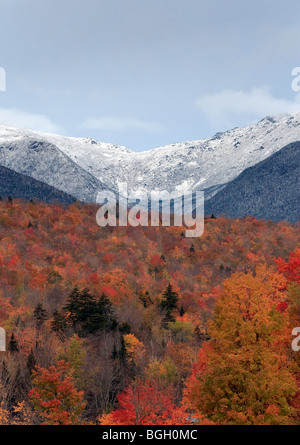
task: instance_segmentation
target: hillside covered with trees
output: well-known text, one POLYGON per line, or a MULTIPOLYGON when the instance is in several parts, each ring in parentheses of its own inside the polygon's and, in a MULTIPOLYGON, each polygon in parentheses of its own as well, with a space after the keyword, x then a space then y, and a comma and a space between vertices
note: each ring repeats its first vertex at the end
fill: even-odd
POLYGON ((234 219, 206 219, 204 234, 198 238, 186 238, 181 227, 99 227, 96 223, 97 206, 74 203, 67 206, 17 200, 1 200, 0 205, 0 324, 7 332, 7 352, 0 352, 0 424, 93 424, 114 425, 261 424, 300 424, 299 370, 300 353, 291 349, 293 327, 300 326, 300 224, 258 220, 254 218, 234 219))

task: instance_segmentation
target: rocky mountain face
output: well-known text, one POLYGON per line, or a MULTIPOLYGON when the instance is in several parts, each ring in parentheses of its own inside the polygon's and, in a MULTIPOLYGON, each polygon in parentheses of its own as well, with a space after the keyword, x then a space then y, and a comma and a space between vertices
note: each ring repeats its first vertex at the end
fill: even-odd
POLYGON ((2 127, 0 125, 0 165, 43 182, 84 202, 95 202, 98 191, 108 187, 73 161, 55 145, 48 141, 39 134, 32 134, 21 130, 5 128, 5 132, 1 131, 2 127))
POLYGON ((168 190, 166 191, 207 190, 207 198, 216 193, 219 189, 239 175, 243 170, 265 159, 291 142, 300 141, 300 113, 295 115, 285 115, 277 117, 268 117, 257 123, 244 128, 236 128, 223 133, 219 133, 211 138, 168 145, 148 151, 137 153, 125 147, 120 147, 109 144, 105 144, 89 139, 62 138, 54 135, 47 135, 47 139, 79 165, 102 182, 114 188, 118 182, 126 182, 129 188, 134 190, 157 191, 168 190))
MULTIPOLYGON (((292 115, 282 115, 274 117, 267 117, 259 122, 244 128, 235 128, 206 139, 173 144, 138 153, 126 147, 101 142, 88 138, 73 138, 0 125, 0 165, 43 182, 84 202, 92 202, 96 200, 96 193, 104 189, 116 190, 120 182, 126 183, 129 190, 140 190, 149 193, 153 191, 167 191, 180 193, 204 189, 206 201, 215 196, 225 196, 227 189, 241 173, 267 159, 291 143, 300 141, 300 113, 292 115)), ((216 212, 223 211, 219 203, 216 212)))

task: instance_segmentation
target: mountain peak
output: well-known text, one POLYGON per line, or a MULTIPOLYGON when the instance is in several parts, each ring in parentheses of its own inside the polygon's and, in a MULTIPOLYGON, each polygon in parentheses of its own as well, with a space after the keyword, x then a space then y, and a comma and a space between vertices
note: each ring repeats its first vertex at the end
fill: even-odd
MULTIPOLYGON (((262 161, 289 144, 300 140, 300 113, 290 115, 268 116, 258 122, 243 128, 234 128, 224 132, 219 132, 209 138, 172 144, 137 153, 126 147, 98 141, 92 138, 75 138, 0 125, 0 164, 13 169, 17 165, 19 173, 30 174, 30 169, 37 175, 36 179, 42 180, 41 160, 31 157, 30 166, 28 158, 20 159, 20 156, 28 156, 29 141, 43 141, 44 145, 39 145, 39 151, 43 150, 44 168, 47 163, 47 156, 50 156, 50 146, 57 148, 56 156, 70 169, 79 172, 87 181, 94 180, 94 187, 101 186, 116 190, 118 182, 126 182, 130 190, 163 191, 210 190, 208 197, 213 196, 218 190, 237 177, 242 171, 262 161), (7 144, 11 145, 8 151, 7 144)), ((80 196, 72 191, 64 178, 60 178, 60 189, 83 200, 85 195, 80 191, 80 196)), ((76 188, 76 177, 71 186, 76 188)))

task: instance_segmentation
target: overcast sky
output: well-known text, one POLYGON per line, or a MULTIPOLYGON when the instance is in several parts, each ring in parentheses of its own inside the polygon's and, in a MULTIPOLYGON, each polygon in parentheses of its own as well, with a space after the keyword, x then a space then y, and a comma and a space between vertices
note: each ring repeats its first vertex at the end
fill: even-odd
POLYGON ((55 0, 0 0, 0 66, 6 70, 6 92, 0 92, 0 121, 29 128, 80 137, 87 136, 103 141, 124 145, 139 151, 170 143, 203 138, 236 126, 243 126, 270 114, 300 111, 300 97, 292 89, 292 68, 300 66, 300 0, 55 0))

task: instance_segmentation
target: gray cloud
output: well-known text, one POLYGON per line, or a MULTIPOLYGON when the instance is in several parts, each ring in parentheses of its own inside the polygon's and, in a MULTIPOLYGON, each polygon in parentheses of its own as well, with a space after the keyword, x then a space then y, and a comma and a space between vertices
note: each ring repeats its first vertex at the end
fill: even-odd
POLYGON ((176 141, 199 139, 219 130, 222 123, 236 126, 272 107, 286 112, 292 109, 291 70, 300 64, 298 47, 300 6, 299 0, 282 1, 264 0, 127 0, 13 0, 0 0, 0 39, 1 43, 0 66, 5 68, 7 76, 7 91, 0 94, 0 108, 7 110, 15 109, 40 118, 28 121, 15 111, 10 117, 17 126, 20 121, 41 128, 65 128, 71 136, 89 136, 100 140, 105 136, 113 142, 141 150, 176 141), (239 115, 234 92, 244 92, 243 98, 251 109, 251 114, 244 110, 239 115), (197 96, 204 100, 211 111, 202 112, 203 107, 195 111, 194 100, 197 96), (272 90, 253 92, 256 85, 268 85, 272 90), (212 109, 213 101, 224 110, 218 115, 212 109), (231 98, 217 99, 224 90, 231 92, 231 98), (231 101, 233 109, 228 109, 231 101))
POLYGON ((270 115, 274 115, 284 113, 296 113, 300 111, 300 95, 296 95, 295 100, 290 100, 283 98, 277 98, 272 95, 269 87, 265 86, 251 88, 249 91, 239 90, 225 90, 215 93, 206 95, 197 99, 196 105, 199 110, 206 115, 211 124, 231 127, 237 118, 250 120, 257 119, 270 115))
POLYGON ((62 128, 53 122, 47 117, 40 114, 30 113, 26 111, 20 110, 16 108, 0 108, 0 122, 4 124, 12 125, 44 132, 57 133, 62 132, 62 128))
POLYGON ((102 131, 117 131, 117 132, 125 130, 139 130, 148 132, 149 131, 156 131, 161 129, 161 126, 158 124, 150 122, 146 122, 138 119, 125 117, 103 117, 101 118, 89 118, 82 123, 82 127, 88 129, 96 129, 102 131))

